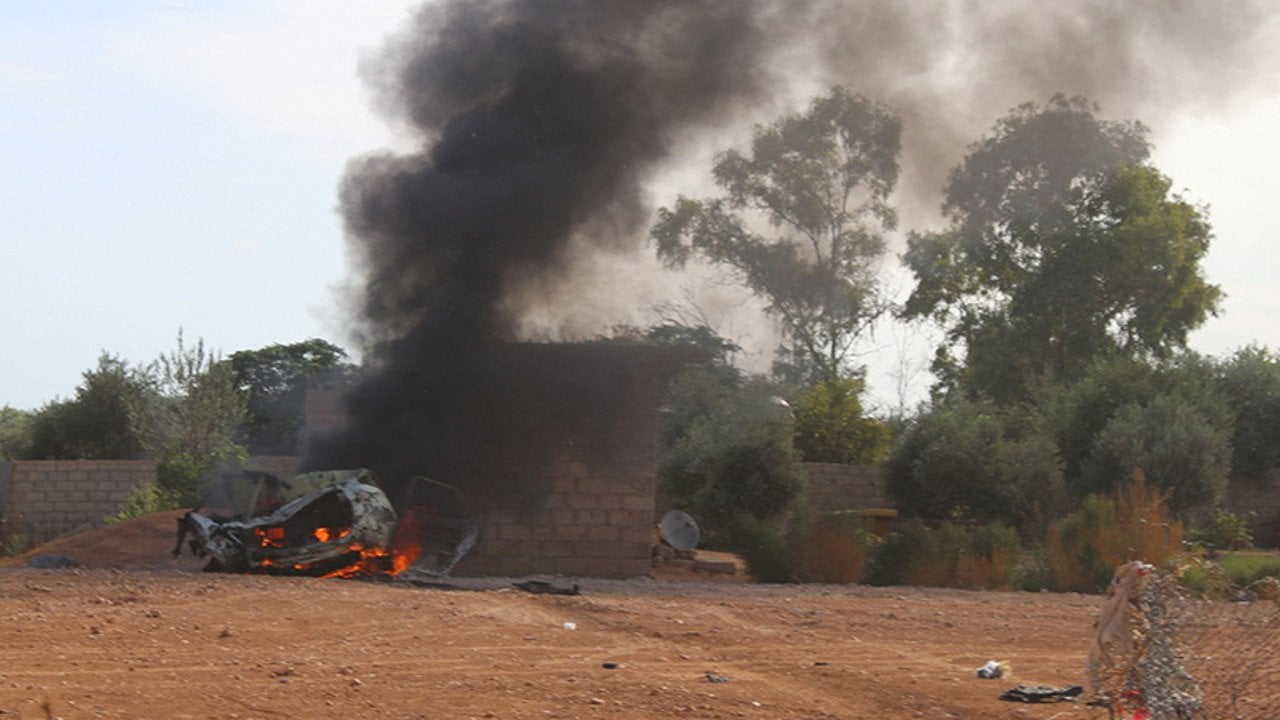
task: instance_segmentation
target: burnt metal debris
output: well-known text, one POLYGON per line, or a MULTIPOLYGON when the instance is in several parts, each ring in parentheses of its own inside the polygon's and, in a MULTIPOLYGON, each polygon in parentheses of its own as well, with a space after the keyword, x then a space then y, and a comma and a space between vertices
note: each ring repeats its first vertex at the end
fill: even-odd
POLYGON ((1000 697, 1001 700, 1014 702, 1035 703, 1073 702, 1084 692, 1084 687, 1076 685, 1072 686, 1056 687, 1037 685, 1018 685, 1003 693, 1000 697))
POLYGON ((218 510, 203 512, 204 504, 179 518, 175 557, 186 544, 195 556, 210 558, 206 571, 316 576, 393 576, 412 567, 416 573, 439 577, 448 573, 476 544, 477 525, 457 492, 450 486, 419 477, 412 481, 405 501, 414 501, 398 512, 369 469, 308 472, 282 481, 266 473, 246 471, 226 480, 219 499, 206 504, 218 510))

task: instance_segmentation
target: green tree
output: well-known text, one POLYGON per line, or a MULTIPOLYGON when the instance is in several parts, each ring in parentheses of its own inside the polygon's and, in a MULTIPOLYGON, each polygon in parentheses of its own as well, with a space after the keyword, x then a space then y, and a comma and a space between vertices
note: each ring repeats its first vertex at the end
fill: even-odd
POLYGON ((1202 210, 1170 193, 1171 181, 1147 163, 1150 148, 1142 124, 1100 120, 1096 108, 1081 98, 1054 97, 1046 106, 1024 104, 996 124, 993 134, 974 145, 965 160, 949 176, 943 208, 951 223, 945 231, 911 234, 904 259, 918 282, 904 309, 905 317, 934 317, 948 330, 946 343, 939 351, 934 369, 945 384, 1005 401, 1022 399, 1037 379, 1068 380, 1078 377, 1095 359, 1114 355, 1165 357, 1185 345, 1188 332, 1217 310, 1221 292, 1203 278, 1199 264, 1208 248, 1212 232, 1202 210), (952 347, 964 348, 963 362, 951 354, 952 347))
POLYGON ((779 320, 790 344, 786 354, 802 362, 810 380, 836 380, 848 373, 852 347, 885 308, 872 264, 884 253, 882 231, 894 228, 897 219, 887 200, 897 181, 901 126, 899 118, 883 106, 839 87, 814 101, 806 112, 787 116, 770 125, 756 128, 750 158, 732 149, 719 156, 712 175, 725 196, 700 200, 680 197, 672 208, 662 208, 651 234, 659 255, 668 266, 682 266, 693 256, 736 272, 743 283, 768 303, 768 311, 779 320))
POLYGON ((14 408, 8 405, 0 407, 0 460, 25 458, 31 442, 31 428, 35 416, 33 412, 14 408))
POLYGON ((1273 351, 1255 346, 1242 349, 1218 366, 1216 384, 1234 413, 1232 444, 1231 476, 1233 480, 1258 484, 1265 483, 1280 465, 1280 357, 1273 351))
POLYGON ((197 503, 200 495, 199 480, 223 461, 243 459, 247 453, 238 440, 248 416, 245 395, 237 388, 234 369, 216 353, 205 350, 203 340, 198 340, 194 347, 188 347, 179 332, 176 349, 147 366, 143 372, 148 390, 131 412, 147 452, 156 463, 157 482, 168 506, 177 507, 197 503))
POLYGON ((789 412, 777 401, 776 388, 760 378, 743 380, 738 372, 725 366, 701 365, 682 373, 668 393, 662 428, 663 450, 658 473, 664 492, 699 520, 711 541, 729 542, 742 522, 741 514, 763 522, 777 521, 789 511, 803 486, 803 470, 792 444, 793 427, 789 412))
POLYGON ((246 430, 246 444, 250 453, 265 455, 289 455, 298 452, 298 433, 302 426, 307 390, 336 388, 346 384, 354 370, 344 350, 324 340, 315 338, 287 345, 275 344, 261 349, 235 352, 227 360, 234 373, 236 386, 247 398, 249 418, 246 430))
POLYGON ((1091 366, 1080 379, 1068 385, 1051 385, 1040 388, 1036 398, 1037 407, 1053 430, 1070 492, 1078 498, 1090 493, 1105 494, 1111 490, 1110 483, 1097 487, 1088 486, 1082 478, 1082 469, 1093 453, 1095 440, 1104 427, 1113 419, 1121 407, 1131 403, 1143 404, 1155 397, 1168 380, 1161 380, 1155 368, 1147 363, 1132 358, 1117 358, 1100 361, 1091 366))
POLYGON ((887 425, 873 418, 864 417, 859 397, 864 385, 859 377, 831 381, 820 381, 803 390, 792 403, 795 425, 795 446, 805 460, 811 462, 870 464, 883 460, 889 449, 891 434, 887 425))
POLYGON ((1051 433, 1039 423, 1032 413, 996 407, 988 402, 955 397, 914 420, 899 439, 884 466, 885 488, 903 515, 935 519, 957 518, 984 522, 1003 521, 1013 525, 1026 536, 1036 536, 1064 505, 1062 472, 1051 433))
POLYGON ((1048 387, 1038 394, 1038 409, 1056 438, 1070 496, 1080 498, 1088 494, 1108 495, 1128 482, 1135 469, 1141 469, 1153 488, 1167 495, 1172 510, 1182 513, 1219 497, 1229 468, 1234 412, 1216 383, 1217 364, 1189 353, 1171 360, 1153 365, 1136 359, 1115 358, 1092 364, 1078 381, 1065 386, 1048 387))
POLYGON ((1220 500, 1226 487, 1230 463, 1230 428, 1213 424, 1212 413, 1207 413, 1191 399, 1174 393, 1156 395, 1148 404, 1130 403, 1120 408, 1095 439, 1093 452, 1082 470, 1082 484, 1090 488, 1110 491, 1127 483, 1135 471, 1141 471, 1147 482, 1163 493, 1172 512, 1184 517, 1191 511, 1207 511, 1220 500))
POLYGON ((36 413, 30 424, 30 440, 24 456, 29 459, 132 459, 142 455, 143 446, 131 420, 130 408, 145 395, 145 385, 137 370, 129 367, 125 361, 104 352, 100 355, 96 369, 82 373, 82 380, 73 399, 49 403, 36 413))

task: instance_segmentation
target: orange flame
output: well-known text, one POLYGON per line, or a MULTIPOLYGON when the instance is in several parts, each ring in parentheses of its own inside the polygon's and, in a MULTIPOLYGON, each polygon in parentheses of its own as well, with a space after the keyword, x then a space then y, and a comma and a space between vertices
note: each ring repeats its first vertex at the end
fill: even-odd
MULTIPOLYGON (((397 526, 389 547, 375 546, 367 547, 359 543, 353 543, 347 548, 353 559, 345 566, 335 569, 320 576, 346 578, 374 576, 396 576, 411 567, 422 553, 422 527, 428 523, 431 515, 430 508, 415 506, 406 513, 397 526)), ((287 546, 284 527, 275 526, 253 529, 260 546, 266 548, 282 548, 287 546)), ((347 537, 352 531, 350 527, 334 528, 321 526, 313 529, 310 535, 320 542, 331 542, 347 537)), ((311 567, 306 564, 293 565, 294 570, 305 572, 311 567)), ((259 563, 261 567, 271 567, 273 563, 263 558, 259 563)))
POLYGON ((324 527, 318 527, 313 531, 313 535, 319 542, 326 542, 333 540, 340 539, 350 534, 350 528, 342 528, 336 531, 330 528, 324 527))
POLYGON ((320 576, 326 578, 347 578, 383 575, 394 577, 412 566, 421 552, 421 546, 415 543, 404 547, 393 546, 389 548, 377 546, 368 547, 355 543, 350 546, 349 550, 357 554, 355 559, 349 564, 320 576))
POLYGON ((283 527, 273 526, 274 527, 254 528, 253 532, 257 536, 260 547, 284 547, 285 532, 283 527))

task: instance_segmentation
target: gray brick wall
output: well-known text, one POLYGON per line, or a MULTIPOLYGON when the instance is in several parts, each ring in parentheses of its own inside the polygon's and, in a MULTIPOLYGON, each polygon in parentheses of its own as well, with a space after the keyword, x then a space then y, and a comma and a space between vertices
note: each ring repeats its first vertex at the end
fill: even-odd
POLYGON ((879 508, 894 508, 893 504, 884 491, 880 468, 876 466, 847 465, 824 463, 803 463, 808 479, 806 494, 807 506, 811 514, 854 509, 879 508))
POLYGON ((11 538, 21 536, 34 545, 66 533, 102 524, 103 518, 118 511, 135 487, 154 480, 154 465, 149 461, 121 460, 53 460, 49 461, 17 461, 12 464, 2 515, 5 533, 11 538))
MULTIPOLYGON (((503 427, 499 434, 509 446, 502 453, 508 458, 517 456, 523 477, 499 494, 478 490, 474 505, 481 524, 481 540, 473 554, 455 569, 459 575, 519 575, 534 574, 626 578, 650 573, 656 511, 658 414, 663 374, 652 358, 630 349, 566 346, 535 349, 528 364, 529 383, 541 386, 549 401, 569 402, 569 415, 589 417, 590 422, 558 420, 545 432, 540 423, 503 427), (607 386, 608 392, 564 400, 575 391, 564 385, 580 383, 607 386), (577 367, 573 374, 551 369, 555 366, 577 367)), ((503 468, 483 464, 471 470, 479 476, 503 474, 503 468)), ((442 478, 468 492, 466 480, 442 478)), ((471 486, 485 486, 483 477, 471 486)))

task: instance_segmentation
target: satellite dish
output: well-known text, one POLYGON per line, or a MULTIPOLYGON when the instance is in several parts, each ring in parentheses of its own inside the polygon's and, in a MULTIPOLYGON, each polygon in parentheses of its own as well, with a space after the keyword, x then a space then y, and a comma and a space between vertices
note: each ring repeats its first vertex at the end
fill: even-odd
POLYGON ((700 532, 698 526, 691 516, 679 510, 672 510, 665 514, 660 523, 659 528, 662 539, 673 548, 679 551, 685 552, 693 550, 698 544, 700 537, 700 532))

